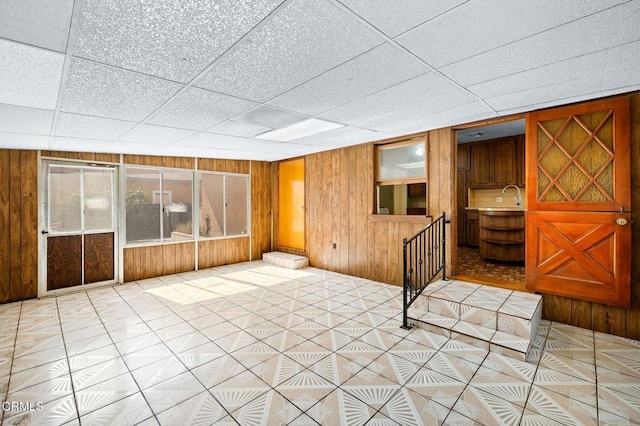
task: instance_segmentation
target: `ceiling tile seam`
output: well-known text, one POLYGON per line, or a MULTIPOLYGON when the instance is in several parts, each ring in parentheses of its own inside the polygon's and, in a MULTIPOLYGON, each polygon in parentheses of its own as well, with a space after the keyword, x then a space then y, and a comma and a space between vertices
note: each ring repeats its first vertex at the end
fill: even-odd
POLYGON ((57 50, 51 49, 22 41, 0 36, 0 40, 5 41, 11 43, 15 43, 23 46, 27 46, 35 49, 44 51, 48 53, 52 53, 64 55, 66 53, 57 50))
POLYGON ((588 14, 549 28, 531 34, 527 36, 492 48, 481 52, 478 52, 470 56, 442 65, 437 68, 441 69, 458 63, 502 48, 545 33, 590 17, 621 6, 637 0, 628 0, 628 1, 588 14))
MULTIPOLYGON (((472 0, 465 0, 465 1, 441 13, 406 30, 401 33, 395 35, 393 38, 396 38, 415 30, 421 26, 441 17, 447 14, 460 7, 464 6, 472 0)), ((351 11, 354 14, 360 16, 360 18, 366 21, 366 19, 350 8, 342 2, 344 0, 337 0, 347 9, 351 11)), ((372 26, 376 28, 374 24, 368 23, 372 26)))
MULTIPOLYGON (((124 141, 122 139, 145 123, 156 113, 182 93, 192 87, 220 61, 237 50, 243 41, 259 30, 269 22, 283 9, 295 0, 284 0, 266 16, 259 22, 246 32, 234 43, 226 50, 215 58, 215 59, 187 83, 178 83, 184 85, 181 89, 154 110, 135 126, 116 140, 113 143, 124 141)), ((208 90, 213 93, 218 93, 227 96, 233 96, 228 94, 220 92, 215 92, 208 90)), ((206 129, 195 134, 204 133, 216 124, 206 129)), ((199 87, 195 86, 196 89, 206 90, 199 87)), ((144 76, 149 74, 140 73, 144 76)), ((246 100, 251 102, 258 103, 254 101, 246 100)), ((232 97, 242 99, 236 96, 232 97)), ((155 76, 151 77, 160 78, 155 76)), ((136 72, 131 70, 128 71, 136 72)))
POLYGON ((61 109, 62 99, 67 81, 69 72, 73 58, 73 50, 77 35, 81 13, 84 5, 84 0, 75 0, 73 6, 72 13, 66 47, 65 56, 62 73, 61 74, 61 80, 58 89, 58 94, 49 137, 49 143, 48 148, 52 150, 55 129, 60 115, 61 109))
MULTIPOLYGON (((454 92, 460 88, 456 87, 454 89, 439 93, 434 96, 429 97, 421 99, 417 101, 386 111, 382 112, 379 114, 370 116, 363 119, 355 122, 349 126, 354 126, 361 123, 381 117, 388 114, 391 114, 398 111, 435 98, 454 92)), ((394 87, 401 84, 429 73, 433 71, 428 71, 424 73, 412 78, 398 83, 370 94, 347 103, 323 112, 318 115, 324 114, 360 101, 370 96, 372 96, 383 91, 394 87)))
POLYGON ((543 64, 538 65, 524 70, 503 75, 503 76, 488 79, 480 82, 474 83, 468 86, 470 88, 490 82, 500 80, 509 77, 517 76, 517 75, 544 68, 552 65, 559 64, 580 58, 586 57, 624 46, 635 44, 640 42, 640 39, 638 39, 613 46, 597 50, 569 57, 559 60, 543 64))
POLYGON ((353 13, 351 9, 347 8, 337 0, 327 0, 345 11, 355 19, 364 24, 369 28, 380 36, 397 49, 413 58, 413 59, 426 66, 431 71, 445 79, 460 89, 470 94, 474 98, 483 104, 493 112, 497 114, 497 112, 481 98, 470 91, 465 87, 422 59, 405 47, 403 46, 394 39, 390 37, 357 14, 353 13))
POLYGON ((532 104, 528 104, 513 108, 509 108, 499 111, 508 111, 510 115, 519 113, 532 111, 537 109, 546 108, 553 106, 595 99, 608 96, 612 96, 638 90, 640 89, 640 84, 635 85, 631 85, 619 86, 615 88, 608 88, 604 90, 590 92, 572 96, 567 96, 560 98, 556 98, 551 101, 541 102, 537 102, 532 104))

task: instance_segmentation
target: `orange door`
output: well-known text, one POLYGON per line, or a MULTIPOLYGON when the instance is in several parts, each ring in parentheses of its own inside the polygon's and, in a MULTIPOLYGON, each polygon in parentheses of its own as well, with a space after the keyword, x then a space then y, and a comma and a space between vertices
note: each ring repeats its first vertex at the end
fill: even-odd
POLYGON ((527 115, 527 168, 526 275, 527 289, 616 306, 628 306, 630 302, 631 259, 630 142, 629 100, 625 97, 535 112, 527 115))
POLYGON ((280 247, 290 248, 304 250, 305 246, 305 216, 304 212, 305 192, 305 166, 304 159, 298 159, 294 160, 284 161, 279 163, 279 181, 278 192, 279 196, 278 231, 279 239, 278 243, 280 247))

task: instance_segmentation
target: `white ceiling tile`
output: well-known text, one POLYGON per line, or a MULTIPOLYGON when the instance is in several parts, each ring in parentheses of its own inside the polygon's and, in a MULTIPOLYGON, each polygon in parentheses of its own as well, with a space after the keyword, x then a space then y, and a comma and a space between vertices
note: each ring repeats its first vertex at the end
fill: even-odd
POLYGON ((430 115, 412 122, 396 126, 394 130, 402 134, 407 134, 419 132, 451 126, 459 124, 463 124, 485 119, 497 117, 499 115, 480 101, 466 103, 460 106, 446 110, 442 112, 430 115))
POLYGON ((299 0, 290 2, 267 23, 253 34, 250 39, 243 40, 234 51, 219 61, 209 73, 195 83, 201 87, 255 101, 264 102, 364 52, 384 41, 362 24, 349 17, 345 13, 326 1, 314 0, 299 0))
POLYGON ((475 97, 463 89, 458 89, 418 103, 394 111, 366 121, 359 123, 359 127, 381 131, 390 131, 395 132, 404 125, 415 121, 425 119, 431 116, 478 101, 475 97))
POLYGON ((638 78, 638 65, 640 61, 640 41, 564 61, 477 85, 471 88, 474 92, 485 99, 487 103, 497 110, 507 110, 520 109, 546 102, 567 103, 567 99, 576 96, 590 95, 597 97, 599 93, 624 92, 639 84, 638 78))
POLYGON ((468 0, 403 0, 400 8, 398 2, 385 0, 338 0, 361 17, 389 36, 394 37, 404 32, 436 17, 446 12, 467 1, 468 0))
POLYGON ((0 5, 0 37, 6 38, 27 44, 41 47, 63 53, 66 53, 67 41, 73 8, 74 0, 32 0, 28 1, 20 0, 1 0, 0 5))
POLYGON ((183 86, 160 79, 121 69, 82 60, 74 59, 71 65, 62 96, 61 110, 67 112, 125 120, 141 121, 180 90, 183 86))
POLYGON ((193 87, 189 87, 177 95, 163 106, 148 119, 146 123, 196 130, 203 130, 256 106, 258 104, 241 99, 193 87))
POLYGON ((250 151, 262 153, 282 152, 286 148, 286 144, 282 142, 252 139, 237 138, 236 140, 221 145, 220 148, 225 149, 237 149, 243 151, 250 151))
POLYGON ((65 59, 64 55, 39 48, 32 47, 10 41, 0 39, 0 91, 0 103, 20 105, 30 107, 55 110, 57 99, 65 59))
POLYGON ((142 124, 122 137, 122 140, 130 142, 158 144, 168 144, 193 135, 197 132, 188 130, 159 126, 144 124, 142 124))
POLYGON ((149 0, 144 2, 123 0, 85 0, 73 55, 185 83, 191 80, 274 9, 282 0, 241 1, 229 0, 180 2, 176 1, 149 0))
POLYGON ((14 105, 0 104, 0 132, 46 135, 50 135, 54 115, 54 111, 24 107, 14 105))
POLYGON ((233 142, 239 139, 233 136, 226 135, 222 135, 210 133, 200 133, 190 136, 179 141, 179 145, 186 147, 196 147, 209 148, 216 147, 233 142))
POLYGON ((125 154, 148 155, 157 155, 158 150, 165 146, 164 144, 155 144, 139 143, 123 141, 118 141, 111 144, 110 152, 125 154))
POLYGON ((553 29, 442 68, 442 72, 460 84, 471 85, 584 55, 607 49, 615 46, 640 40, 640 2, 631 2, 553 29))
POLYGON ((12 133, 0 132, 0 148, 36 150, 39 149, 48 149, 49 143, 49 136, 12 133))
POLYGON ((386 43, 360 56, 349 61, 283 94, 269 102, 269 104, 309 114, 318 114, 353 101, 429 71, 427 67, 396 47, 386 43))
POLYGON ((109 152, 113 141, 107 140, 85 139, 81 138, 59 137, 57 136, 52 138, 52 141, 49 149, 53 150, 64 151, 93 152, 109 152))
POLYGON ((216 125, 207 130, 209 132, 219 134, 235 136, 246 137, 252 137, 265 132, 266 132, 272 129, 268 127, 259 126, 243 123, 231 121, 227 121, 216 125))
MULTIPOLYGON (((553 28, 624 2, 624 0, 610 0, 598 1, 588 0, 570 1, 544 0, 530 1, 487 0, 483 1, 470 1, 446 14, 428 22, 397 38, 399 42, 431 65, 437 68, 453 63, 553 28)), ((557 39, 549 48, 565 41, 557 39)), ((493 63, 494 68, 499 68, 500 63, 493 63)))
POLYGON ((233 122, 238 122, 265 127, 274 128, 278 128, 290 125, 304 120, 309 117, 305 115, 272 107, 266 105, 262 105, 233 118, 233 122))
POLYGON ((134 127, 136 123, 90 116, 66 113, 60 113, 54 130, 54 135, 75 138, 116 140, 134 127))
POLYGON ((318 117, 348 124, 355 124, 393 111, 406 106, 458 89, 458 87, 438 74, 434 73, 427 73, 388 88, 340 107, 330 110, 318 117))

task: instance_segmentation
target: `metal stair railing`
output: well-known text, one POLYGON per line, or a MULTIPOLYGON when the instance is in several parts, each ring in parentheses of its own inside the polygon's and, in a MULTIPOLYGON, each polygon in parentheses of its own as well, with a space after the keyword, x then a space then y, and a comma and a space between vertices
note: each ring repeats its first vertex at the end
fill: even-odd
POLYGON ((442 272, 442 279, 446 279, 446 235, 445 224, 450 223, 443 212, 441 216, 436 219, 422 230, 412 237, 403 239, 403 323, 402 328, 410 329, 408 322, 408 309, 430 282, 442 272))

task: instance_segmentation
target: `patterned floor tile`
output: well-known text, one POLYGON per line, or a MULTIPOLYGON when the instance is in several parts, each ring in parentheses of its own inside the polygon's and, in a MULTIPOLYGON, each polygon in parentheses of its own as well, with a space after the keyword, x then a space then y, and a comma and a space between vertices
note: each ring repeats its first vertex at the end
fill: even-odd
POLYGON ((160 413, 157 417, 159 422, 164 425, 180 424, 189 425, 204 425, 219 424, 218 422, 226 418, 229 420, 227 411, 220 404, 209 392, 202 392, 160 413))
POLYGON ((130 372, 121 358, 117 358, 109 361, 91 366, 84 369, 75 371, 71 374, 75 390, 78 391, 115 377, 130 372))
POLYGON ((43 405, 41 410, 34 408, 28 411, 19 412, 9 411, 5 412, 2 424, 7 426, 20 425, 44 425, 79 424, 77 421, 77 412, 74 397, 70 395, 65 397, 52 401, 43 405))
POLYGON ((207 363, 226 354, 224 351, 212 342, 209 342, 186 350, 178 351, 177 356, 180 360, 189 370, 199 366, 207 363))
POLYGON ((513 377, 485 367, 480 367, 469 384, 471 386, 475 388, 491 394, 523 407, 525 406, 531 386, 530 382, 520 380, 513 377))
POLYGON ((441 425, 449 413, 450 409, 441 405, 426 397, 414 391, 402 387, 382 408, 380 412, 389 418, 394 420, 403 426, 436 425, 441 425))
MULTIPOLYGON (((256 262, 247 262, 52 298, 0 306, 0 400, 16 398, 47 402, 42 413, 5 412, 3 423, 104 424, 243 424, 337 425, 487 424, 519 422, 523 425, 584 424, 629 424, 640 417, 639 342, 549 321, 540 321, 527 363, 477 347, 473 342, 421 329, 401 330, 401 288, 313 268, 294 272, 256 262), (66 362, 69 367, 56 373, 55 365, 66 362), (77 418, 74 396, 83 418, 77 418)), ((509 294, 501 289, 461 282, 462 291, 451 295, 456 300, 466 293, 466 307, 477 303, 480 309, 510 298, 520 311, 538 301, 538 296, 509 294)), ((431 284, 425 292, 452 293, 451 281, 431 284)))
POLYGON ((454 406, 453 411, 457 412, 473 420, 486 425, 500 424, 509 425, 518 425, 522 417, 523 408, 510 402, 503 397, 496 396, 492 394, 476 388, 469 386, 464 391, 454 406))
POLYGON ((80 419, 82 425, 114 425, 118 424, 125 425, 130 425, 137 424, 151 417, 153 413, 144 399, 141 393, 137 393, 82 416, 80 419))
POLYGON ((321 425, 325 426, 339 425, 352 426, 365 424, 374 416, 377 411, 350 393, 342 389, 336 389, 325 398, 306 412, 312 419, 321 425))
POLYGON ((140 390, 131 374, 126 373, 107 380, 83 389, 76 392, 76 399, 80 416, 82 416, 131 395, 138 393, 140 390))
POLYGON ((445 353, 437 352, 425 365, 425 367, 439 372, 452 378, 466 383, 469 382, 479 367, 479 365, 445 353))
POLYGON ((50 363, 41 365, 35 367, 21 370, 21 371, 11 374, 11 384, 9 391, 13 392, 25 388, 63 376, 69 375, 70 370, 66 359, 61 359, 50 363))
POLYGON ((194 375, 189 372, 185 372, 161 382, 142 391, 144 396, 154 413, 158 414, 204 391, 204 386, 198 381, 194 375))
MULTIPOLYGON (((594 425, 598 424, 597 419, 598 413, 595 407, 588 405, 554 392, 533 385, 526 407, 528 410, 565 425, 594 425)), ((545 424, 541 422, 536 424, 545 424)))
POLYGON ((191 370, 198 380, 208 389, 221 383, 226 381, 231 378, 247 371, 247 369, 234 358, 230 355, 226 354, 215 359, 205 364, 199 366, 191 370))
POLYGON ((136 369, 148 364, 168 357, 173 355, 163 342, 134 352, 123 355, 122 358, 125 362, 130 370, 136 369))
POLYGON ((178 358, 174 356, 171 356, 149 364, 146 366, 130 371, 139 387, 143 390, 148 388, 168 379, 183 373, 186 371, 186 367, 182 364, 178 358))
POLYGON ((445 375, 428 368, 423 368, 416 373, 416 375, 404 386, 433 401, 448 408, 452 408, 467 385, 467 382, 458 380, 445 375))
POLYGON ((521 361, 499 354, 493 353, 489 353, 482 364, 482 366, 503 373, 520 380, 532 383, 535 377, 537 365, 532 363, 521 361))
POLYGON ((595 382, 590 381, 578 378, 574 376, 541 367, 539 367, 536 374, 533 384, 545 389, 568 397, 575 400, 594 407, 597 405, 597 399, 596 386, 595 382))

